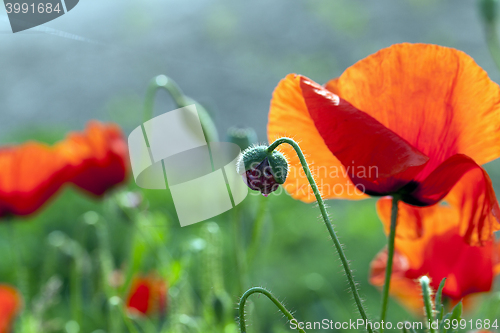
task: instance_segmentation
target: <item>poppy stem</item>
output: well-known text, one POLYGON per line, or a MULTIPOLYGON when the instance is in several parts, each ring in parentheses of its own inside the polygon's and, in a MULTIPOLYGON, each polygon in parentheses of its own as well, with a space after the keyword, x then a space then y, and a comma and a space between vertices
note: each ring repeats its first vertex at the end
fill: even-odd
MULTIPOLYGON (((392 201, 391 220, 389 237, 388 238, 388 253, 386 269, 385 276, 385 281, 383 289, 382 307, 380 321, 385 321, 387 311, 389 295, 390 282, 392 271, 394 252, 394 248, 396 231, 398 211, 398 206, 400 199, 398 195, 394 195, 392 201)), ((382 333, 383 329, 381 328, 380 332, 382 333)))
POLYGON ((496 30, 497 26, 498 14, 498 0, 478 0, 479 7, 479 11, 481 15, 482 20, 484 24, 484 28, 486 40, 490 53, 498 69, 500 69, 500 44, 496 30))
POLYGON ((435 333, 435 330, 432 325, 432 322, 434 318, 433 311, 433 306, 431 298, 431 293, 429 284, 430 282, 428 276, 424 276, 419 279, 419 281, 421 285, 425 311, 428 319, 429 325, 429 332, 431 333, 435 333))
POLYGON ((192 104, 196 104, 196 110, 200 119, 205 138, 207 142, 218 142, 218 135, 216 127, 212 119, 206 109, 194 100, 184 94, 176 82, 169 77, 164 75, 158 75, 151 80, 147 89, 145 98, 143 116, 143 122, 146 122, 152 119, 154 114, 154 104, 156 93, 159 89, 164 89, 172 98, 177 107, 180 108, 185 107, 192 104))
POLYGON ((500 44, 496 30, 496 26, 494 24, 488 23, 487 23, 485 27, 485 32, 487 44, 490 52, 490 54, 496 65, 499 70, 500 68, 500 44))
POLYGON ((260 196, 259 199, 259 209, 253 225, 252 231, 252 235, 250 243, 248 249, 247 261, 252 264, 259 249, 262 249, 262 232, 266 218, 268 201, 266 197, 260 196))
MULTIPOLYGON (((293 321, 297 324, 297 321, 293 316, 285 307, 272 293, 265 289, 260 287, 254 287, 249 289, 244 293, 240 299, 238 310, 239 314, 239 318, 240 332, 242 333, 246 333, 245 313, 244 309, 246 301, 251 294, 258 293, 263 294, 273 302, 283 314, 287 317, 290 322, 293 321)), ((306 332, 302 329, 297 326, 296 330, 302 333, 306 332)))
POLYGON ((371 333, 373 332, 372 328, 367 324, 369 321, 357 288, 357 284, 354 280, 349 264, 341 244, 335 232, 327 212, 326 207, 317 185, 311 173, 310 169, 302 152, 298 144, 292 138, 280 138, 272 143, 267 150, 269 154, 281 144, 286 143, 293 147, 297 154, 302 165, 304 171, 313 191, 319 206, 323 219, 333 241, 340 258, 348 280, 349 285, 354 297, 357 306, 361 316, 366 325, 367 330, 371 333))

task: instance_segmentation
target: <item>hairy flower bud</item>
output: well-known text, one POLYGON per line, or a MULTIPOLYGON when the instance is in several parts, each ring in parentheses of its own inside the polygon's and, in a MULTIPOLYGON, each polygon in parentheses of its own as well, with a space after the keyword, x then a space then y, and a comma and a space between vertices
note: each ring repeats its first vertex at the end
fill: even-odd
POLYGON ((272 192, 277 190, 280 184, 284 183, 286 179, 288 171, 288 163, 283 154, 277 151, 272 151, 270 154, 267 150, 267 146, 256 146, 248 149, 243 152, 238 168, 239 168, 238 172, 242 175, 247 186, 253 190, 260 191, 264 196, 268 196, 272 192))
POLYGON ((232 127, 228 129, 227 136, 228 141, 234 143, 238 145, 242 151, 256 144, 258 140, 257 135, 254 129, 250 127, 232 127))

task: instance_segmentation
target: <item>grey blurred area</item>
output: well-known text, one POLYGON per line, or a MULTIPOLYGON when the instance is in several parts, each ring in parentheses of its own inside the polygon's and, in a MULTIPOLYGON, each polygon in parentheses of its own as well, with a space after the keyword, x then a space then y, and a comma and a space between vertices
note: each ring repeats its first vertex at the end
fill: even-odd
MULTIPOLYGON (((256 129, 260 141, 265 141, 267 114, 273 89, 286 74, 293 72, 300 73, 322 83, 341 74, 344 69, 364 57, 394 43, 407 42, 434 43, 457 48, 469 54, 498 81, 500 76, 487 50, 476 1, 438 0, 273 0, 238 1, 228 0, 81 0, 74 10, 38 28, 12 34, 2 3, 0 7, 0 115, 0 140, 8 133, 17 129, 47 126, 81 129, 90 118, 119 122, 127 133, 141 123, 144 93, 149 80, 159 74, 166 74, 176 81, 186 94, 206 106, 211 113, 221 135, 232 125, 250 126, 256 129)), ((173 110, 176 106, 162 91, 157 98, 156 114, 173 110)))

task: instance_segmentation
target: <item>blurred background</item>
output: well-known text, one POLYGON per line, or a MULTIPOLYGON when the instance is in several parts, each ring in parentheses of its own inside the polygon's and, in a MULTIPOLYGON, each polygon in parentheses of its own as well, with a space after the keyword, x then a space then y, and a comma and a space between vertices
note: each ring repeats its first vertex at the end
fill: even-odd
MULTIPOLYGON (((218 128, 223 134, 230 126, 240 124, 255 128, 261 140, 265 140, 266 116, 272 92, 279 80, 289 73, 301 73, 321 83, 341 74, 346 67, 374 52, 395 43, 408 42, 434 43, 457 48, 467 53, 496 80, 500 77, 488 53, 476 1, 428 0, 380 1, 340 0, 272 1, 258 0, 251 3, 222 0, 158 0, 142 1, 116 0, 81 0, 75 10, 38 28, 13 34, 3 8, 0 14, 0 26, 2 74, 0 78, 0 108, 3 117, 0 126, 1 134, 10 129, 41 125, 81 127, 91 118, 116 121, 129 130, 136 128, 147 82, 155 75, 165 74, 176 80, 183 90, 211 110, 218 128)), ((158 103, 159 112, 171 110, 173 106, 166 97, 158 103)))
MULTIPOLYGON (((155 75, 164 74, 174 79, 185 93, 206 107, 223 139, 231 126, 246 126, 255 129, 259 142, 265 142, 268 109, 273 89, 286 74, 293 72, 303 74, 321 83, 340 75, 345 68, 379 49, 401 42, 433 43, 456 48, 466 52, 498 82, 500 74, 488 51, 477 1, 437 0, 366 1, 358 0, 286 0, 241 2, 225 0, 157 0, 141 1, 119 0, 82 0, 72 11, 40 27, 13 34, 4 9, 0 5, 0 139, 2 144, 22 142, 29 139, 52 143, 62 139, 68 131, 81 130, 90 119, 120 124, 126 136, 142 122, 144 98, 148 83, 155 75)), ((210 220, 180 229, 168 191, 141 190, 132 181, 100 201, 84 197, 69 186, 34 216, 19 219, 13 237, 5 227, 0 234, 0 253, 18 253, 24 269, 21 275, 12 269, 12 257, 0 259, 0 281, 15 285, 24 292, 24 311, 15 327, 18 332, 236 332, 236 304, 243 291, 252 286, 263 286, 271 290, 300 320, 315 321, 329 318, 340 321, 358 318, 342 269, 316 205, 295 201, 286 195, 249 196, 239 208, 210 220), (150 318, 123 319, 121 311, 114 313, 113 306, 128 301, 131 276, 153 273, 168 283, 166 313, 157 313, 150 318)), ((371 316, 378 315, 380 292, 368 283, 369 262, 385 244, 385 236, 375 211, 375 199, 358 202, 329 201, 330 212, 351 263, 371 316)), ((254 297, 248 306, 249 332, 290 332, 286 322, 267 299, 254 297)), ((157 95, 155 109, 157 115, 177 108, 170 97, 162 92, 157 95)), ((391 301, 389 319, 415 317, 391 301)), ((498 192, 500 188, 499 163, 493 162, 486 166, 498 192)))

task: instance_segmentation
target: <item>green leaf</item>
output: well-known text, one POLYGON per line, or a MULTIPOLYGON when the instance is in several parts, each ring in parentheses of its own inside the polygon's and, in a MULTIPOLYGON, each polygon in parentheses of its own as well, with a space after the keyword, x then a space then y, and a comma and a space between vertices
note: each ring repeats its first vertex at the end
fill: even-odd
MULTIPOLYGON (((463 308, 462 303, 462 301, 460 301, 453 309, 451 313, 450 319, 450 323, 451 322, 455 319, 459 322, 461 318, 463 308)), ((458 330, 454 330, 451 326, 447 331, 447 333, 457 332, 456 331, 458 330)))
POLYGON ((443 310, 442 299, 442 293, 446 280, 446 278, 443 278, 438 288, 435 299, 435 303, 436 315, 435 319, 437 319, 441 320, 444 312, 443 310))
POLYGON ((447 313, 442 319, 440 322, 438 331, 440 332, 444 332, 444 329, 445 321, 450 318, 451 314, 452 313, 447 313))
POLYGON ((452 311, 451 320, 456 319, 459 321, 460 321, 462 313, 463 308, 462 301, 460 301, 453 309, 452 311))

